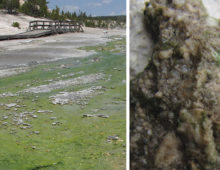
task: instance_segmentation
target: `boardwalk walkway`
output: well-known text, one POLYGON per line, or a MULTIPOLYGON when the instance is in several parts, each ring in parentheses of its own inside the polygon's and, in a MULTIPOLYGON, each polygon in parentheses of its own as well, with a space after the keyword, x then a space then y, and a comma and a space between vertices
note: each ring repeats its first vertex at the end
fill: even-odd
POLYGON ((84 32, 82 25, 80 22, 70 21, 31 21, 29 24, 29 26, 28 31, 23 33, 12 35, 8 35, 0 36, 0 41, 3 40, 21 39, 34 38, 56 34, 58 34, 70 32, 84 32))

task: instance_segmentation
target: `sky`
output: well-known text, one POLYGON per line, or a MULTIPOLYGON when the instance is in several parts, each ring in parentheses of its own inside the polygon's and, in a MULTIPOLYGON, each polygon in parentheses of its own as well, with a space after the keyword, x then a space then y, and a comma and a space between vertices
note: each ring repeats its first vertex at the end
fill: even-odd
POLYGON ((125 15, 126 13, 126 0, 46 0, 50 3, 48 5, 50 9, 54 9, 56 6, 57 5, 61 10, 63 9, 64 11, 77 12, 80 10, 84 12, 86 12, 87 15, 98 16, 102 16, 121 15, 125 15))

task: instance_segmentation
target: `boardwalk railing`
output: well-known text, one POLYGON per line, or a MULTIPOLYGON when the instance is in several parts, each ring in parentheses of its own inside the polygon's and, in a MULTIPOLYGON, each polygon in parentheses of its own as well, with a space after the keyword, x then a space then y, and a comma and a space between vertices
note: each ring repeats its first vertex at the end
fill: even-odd
POLYGON ((83 27, 82 29, 82 24, 80 22, 72 21, 42 21, 38 20, 36 21, 32 21, 29 23, 29 27, 28 29, 29 31, 38 30, 51 30, 55 32, 61 33, 62 32, 84 32, 83 27))
POLYGON ((5 40, 19 39, 36 38, 44 36, 47 36, 59 33, 74 32, 84 32, 82 25, 80 22, 72 21, 32 21, 29 23, 29 27, 27 31, 27 32, 22 33, 13 35, 6 35, 0 36, 0 41, 5 40))

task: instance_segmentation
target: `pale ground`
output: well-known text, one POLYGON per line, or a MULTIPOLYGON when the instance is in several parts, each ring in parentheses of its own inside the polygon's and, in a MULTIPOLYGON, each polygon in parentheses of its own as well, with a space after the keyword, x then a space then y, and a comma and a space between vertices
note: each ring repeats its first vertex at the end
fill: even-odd
POLYGON ((47 20, 43 18, 36 18, 29 16, 24 15, 24 14, 12 15, 7 14, 5 11, 1 10, 0 11, 0 35, 9 35, 14 34, 21 33, 26 31, 29 25, 29 22, 35 20, 47 20), (13 22, 18 22, 20 25, 20 29, 12 27, 13 22))
MULTIPOLYGON (((147 33, 144 27, 143 20, 143 15, 144 5, 147 0, 130 0, 130 30, 131 28, 130 35, 130 62, 131 74, 131 78, 135 76, 137 74, 143 71, 143 70, 146 66, 150 57, 151 57, 154 44, 150 37, 149 33, 147 33)), ((211 16, 209 20, 207 21, 212 25, 216 25, 215 21, 211 18, 212 17, 216 18, 220 18, 220 0, 203 0, 204 5, 206 8, 209 15, 211 16)), ((178 1, 186 1, 184 0, 175 0, 178 1)))
MULTIPOLYGON (((83 50, 79 50, 78 48, 88 46, 93 46, 106 43, 111 40, 110 37, 113 36, 126 36, 126 30, 108 30, 105 34, 103 29, 91 28, 84 27, 84 33, 69 33, 38 38, 36 39, 24 39, 20 40, 0 41, 0 77, 12 75, 27 70, 29 65, 68 58, 72 58, 85 57, 93 54, 96 52, 92 51, 88 52, 83 50), (15 68, 19 66, 23 68, 15 68)), ((4 35, 11 34, 16 34, 21 32, 25 32, 29 22, 30 21, 38 19, 20 14, 18 16, 10 15, 4 13, 0 10, 0 34, 4 35), (21 30, 12 27, 11 24, 15 21, 20 23, 22 28, 21 30)))

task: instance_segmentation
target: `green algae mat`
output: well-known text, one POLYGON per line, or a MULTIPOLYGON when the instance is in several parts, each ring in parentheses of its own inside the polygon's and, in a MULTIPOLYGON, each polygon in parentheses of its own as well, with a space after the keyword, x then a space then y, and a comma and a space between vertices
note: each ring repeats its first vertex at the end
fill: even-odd
POLYGON ((44 170, 79 170, 89 169, 93 170, 112 169, 125 169, 126 159, 126 75, 126 68, 125 39, 118 37, 112 37, 112 41, 104 45, 81 48, 84 50, 95 50, 97 54, 83 58, 74 58, 36 65, 31 67, 28 71, 17 75, 0 79, 0 170, 35 170, 39 169, 44 170))

